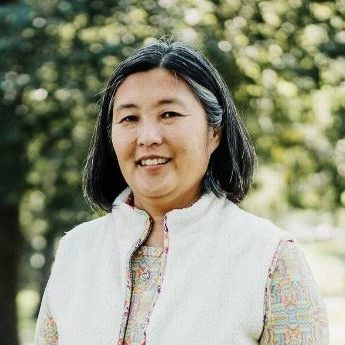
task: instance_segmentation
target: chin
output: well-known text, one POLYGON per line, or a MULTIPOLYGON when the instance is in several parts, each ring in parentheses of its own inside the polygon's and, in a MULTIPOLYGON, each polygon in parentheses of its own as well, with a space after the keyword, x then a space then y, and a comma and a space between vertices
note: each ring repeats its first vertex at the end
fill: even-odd
POLYGON ((165 196, 169 193, 166 192, 166 190, 151 190, 153 189, 146 191, 140 194, 143 195, 146 197, 156 198, 160 198, 165 196))
POLYGON ((171 190, 172 187, 170 182, 169 184, 166 178, 154 179, 148 179, 145 178, 136 180, 134 184, 136 188, 132 189, 133 190, 139 195, 143 195, 147 196, 151 195, 164 194, 169 190, 171 190))

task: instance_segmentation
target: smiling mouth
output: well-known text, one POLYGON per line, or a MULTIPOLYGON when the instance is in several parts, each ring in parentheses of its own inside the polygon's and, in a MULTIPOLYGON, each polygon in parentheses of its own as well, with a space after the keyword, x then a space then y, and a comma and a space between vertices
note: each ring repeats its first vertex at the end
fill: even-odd
POLYGON ((154 166, 166 164, 171 159, 163 158, 153 158, 151 159, 145 159, 138 161, 138 164, 141 166, 154 166))

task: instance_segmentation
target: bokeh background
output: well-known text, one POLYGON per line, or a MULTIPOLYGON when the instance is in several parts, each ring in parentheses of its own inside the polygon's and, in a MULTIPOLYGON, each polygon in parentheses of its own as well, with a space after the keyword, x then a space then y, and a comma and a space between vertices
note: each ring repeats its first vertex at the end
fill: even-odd
POLYGON ((330 320, 331 345, 345 345, 345 81, 345 1, 267 0, 226 0, 222 1, 200 0, 78 0, 70 1, 48 0, 0 1, 0 298, 0 344, 5 345, 33 345, 33 331, 41 295, 48 277, 58 239, 76 224, 96 216, 83 199, 81 188, 81 174, 98 108, 100 98, 107 79, 119 62, 140 46, 148 44, 166 34, 193 44, 208 56, 226 80, 251 135, 259 157, 254 186, 242 207, 256 214, 270 218, 280 226, 290 231, 298 238, 322 291, 330 320))

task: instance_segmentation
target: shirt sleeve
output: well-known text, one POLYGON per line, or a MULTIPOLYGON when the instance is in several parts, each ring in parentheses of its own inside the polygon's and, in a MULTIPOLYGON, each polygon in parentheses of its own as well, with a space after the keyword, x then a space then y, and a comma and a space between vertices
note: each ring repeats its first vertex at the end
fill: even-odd
POLYGON ((278 246, 269 274, 266 290, 265 307, 264 327, 262 335, 260 339, 260 345, 329 345, 329 340, 327 314, 319 290, 303 253, 299 250, 294 242, 290 240, 282 240, 278 246))
POLYGON ((48 295, 48 289, 46 288, 43 296, 39 313, 36 325, 35 335, 35 339, 34 344, 37 345, 58 345, 58 333, 56 324, 52 315, 50 311, 48 295))

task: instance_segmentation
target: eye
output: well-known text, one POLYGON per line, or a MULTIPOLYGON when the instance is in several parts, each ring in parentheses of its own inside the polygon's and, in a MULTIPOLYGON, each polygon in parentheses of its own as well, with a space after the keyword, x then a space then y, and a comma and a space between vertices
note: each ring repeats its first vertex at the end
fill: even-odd
POLYGON ((129 116, 125 116, 119 121, 120 123, 133 122, 137 121, 138 117, 135 115, 127 115, 129 116))
POLYGON ((167 111, 161 114, 162 119, 163 118, 169 119, 168 118, 183 116, 181 114, 173 111, 167 111))

